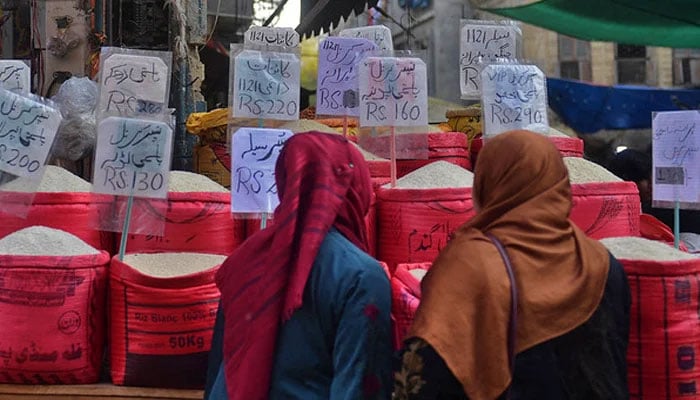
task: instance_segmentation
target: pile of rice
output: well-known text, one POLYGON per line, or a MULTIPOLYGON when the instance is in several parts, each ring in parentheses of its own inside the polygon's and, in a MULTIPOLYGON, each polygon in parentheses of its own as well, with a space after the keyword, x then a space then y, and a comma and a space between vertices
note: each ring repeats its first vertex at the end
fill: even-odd
POLYGON ((369 152, 358 145, 354 143, 353 144, 360 152, 363 156, 366 161, 389 161, 389 160, 376 155, 370 152, 369 152))
POLYGON ((570 182, 573 184, 581 184, 599 182, 620 182, 623 180, 611 172, 599 165, 581 158, 575 157, 564 157, 563 159, 569 173, 570 182))
POLYGON ((169 178, 169 184, 168 188, 170 192, 228 192, 229 190, 214 181, 203 175, 184 171, 170 171, 169 178))
POLYGON ((282 125, 277 129, 286 129, 291 131, 296 134, 296 133, 314 131, 322 132, 326 133, 339 134, 338 131, 326 125, 313 120, 303 119, 291 121, 282 125))
POLYGON ((145 275, 161 278, 169 278, 188 275, 208 270, 222 264, 226 258, 225 256, 211 254, 191 253, 181 252, 183 253, 144 253, 128 254, 124 256, 123 262, 133 268, 145 275))
POLYGON ((36 180, 31 180, 24 177, 20 177, 8 183, 1 186, 0 190, 18 192, 47 192, 51 193, 66 192, 91 192, 91 183, 86 181, 63 168, 51 165, 47 165, 38 187, 36 180))
POLYGON ((599 241, 618 259, 635 260, 671 261, 697 259, 694 255, 678 250, 673 247, 662 242, 650 240, 638 237, 618 237, 614 238, 606 238, 599 241))
POLYGON ((424 269, 420 268, 416 268, 408 271, 413 276, 419 281, 422 281, 423 277, 424 278, 428 271, 424 269))
POLYGON ((89 245, 79 238, 69 233, 64 231, 43 226, 32 226, 15 232, 1 239, 0 240, 0 254, 5 255, 42 256, 69 256, 92 255, 100 254, 100 251, 89 245))
MULTIPOLYGON (((428 189, 451 188, 469 188, 473 186, 473 173, 457 165, 444 161, 435 161, 412 172, 397 180, 396 184, 396 188, 403 189, 428 189)), ((386 184, 384 188, 390 188, 390 184, 386 184)))

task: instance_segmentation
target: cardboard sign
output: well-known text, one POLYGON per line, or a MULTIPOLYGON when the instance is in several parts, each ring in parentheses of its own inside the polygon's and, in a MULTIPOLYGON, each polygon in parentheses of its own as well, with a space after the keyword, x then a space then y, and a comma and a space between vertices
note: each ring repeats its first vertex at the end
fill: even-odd
POLYGON ((0 89, 0 170, 16 176, 33 177, 41 173, 51 148, 62 117, 59 111, 43 104, 9 91, 0 89))
POLYGON ((376 45, 368 40, 360 38, 351 38, 329 37, 321 42, 319 46, 318 85, 317 90, 316 113, 322 115, 359 116, 359 81, 358 76, 359 64, 366 54, 376 50, 376 45))
POLYGON ((546 88, 545 76, 539 68, 533 65, 501 64, 493 64, 485 67, 481 74, 483 86, 482 91, 482 97, 484 136, 491 137, 504 132, 516 129, 526 129, 543 133, 548 131, 546 88))
POLYGON ((93 191, 104 194, 152 198, 166 198, 168 191, 168 180, 170 167, 172 147, 172 130, 167 124, 157 121, 134 119, 118 117, 109 117, 98 124, 98 136, 95 157, 95 163, 93 185, 93 191))
POLYGON ((29 66, 20 60, 0 60, 0 88, 24 95, 29 95, 31 88, 31 71, 29 66))
POLYGON ((233 112, 233 117, 241 117, 283 120, 295 120, 299 119, 300 79, 300 64, 299 59, 296 55, 289 53, 264 52, 253 50, 244 50, 236 56, 234 65, 233 112))
POLYGON ((298 33, 292 28, 273 27, 251 26, 245 34, 244 39, 244 45, 246 49, 277 51, 284 50, 291 50, 300 46, 300 38, 298 33))
POLYGON ((360 69, 360 125, 365 126, 423 126, 428 124, 428 108, 427 75, 426 65, 421 59, 411 58, 368 57, 362 63, 360 69))
POLYGON ((519 32, 518 26, 512 25, 496 24, 495 21, 493 25, 488 25, 481 23, 467 23, 460 29, 460 86, 462 97, 468 99, 478 99, 481 94, 481 74, 482 70, 488 62, 494 62, 499 59, 513 60, 517 58, 517 47, 519 32))
POLYGON ((120 116, 129 116, 133 117, 165 114, 167 110, 170 79, 170 74, 168 66, 160 57, 124 54, 112 54, 102 63, 100 97, 96 111, 97 115, 120 116))
POLYGON ((240 128, 232 137, 232 171, 231 176, 232 212, 252 214, 261 213, 272 213, 279 204, 275 179, 275 166, 281 150, 286 142, 293 134, 290 130, 254 128, 240 128))
POLYGON ((340 37, 363 38, 371 41, 376 44, 377 48, 383 51, 393 51, 393 41, 391 31, 388 27, 381 25, 373 25, 364 27, 345 29, 341 31, 339 35, 340 37))
POLYGON ((652 189, 654 206, 671 208, 675 206, 675 202, 679 200, 681 208, 687 208, 700 209, 700 111, 692 110, 688 111, 675 111, 654 113, 652 124, 652 146, 653 152, 652 189))

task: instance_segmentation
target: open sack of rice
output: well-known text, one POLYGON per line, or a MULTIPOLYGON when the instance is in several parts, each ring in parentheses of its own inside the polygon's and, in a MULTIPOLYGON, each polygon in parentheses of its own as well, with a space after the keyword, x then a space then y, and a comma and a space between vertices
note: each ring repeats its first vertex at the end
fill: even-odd
POLYGON ((624 181, 599 165, 578 157, 564 157, 564 162, 568 170, 572 189, 572 209, 570 219, 590 236, 597 239, 608 237, 625 236, 640 236, 640 224, 641 204, 636 183, 624 181))
POLYGON ((0 383, 29 384, 85 384, 98 382, 105 341, 107 268, 110 258, 107 252, 98 250, 76 236, 64 231, 43 226, 31 226, 17 231, 0 239, 0 321, 0 383))
POLYGON ((169 190, 167 204, 162 201, 135 201, 131 221, 139 221, 144 224, 153 225, 160 223, 165 225, 164 236, 130 234, 127 246, 127 252, 174 251, 202 252, 229 255, 245 238, 245 221, 233 219, 230 212, 230 191, 203 175, 182 171, 171 171, 169 175, 169 190))
POLYGON ((129 253, 122 262, 115 256, 112 260, 110 271, 111 361, 112 380, 116 385, 174 388, 200 388, 204 386, 206 376, 207 362, 220 294, 215 284, 215 274, 226 256, 198 253, 129 253))
MULTIPOLYGON (((26 227, 37 225, 43 225, 69 232, 96 248, 113 252, 114 235, 110 232, 96 231, 98 215, 90 204, 108 203, 108 199, 103 196, 91 193, 91 183, 60 167, 48 165, 41 180, 37 186, 36 182, 21 177, 2 186, 3 192, 16 192, 23 193, 36 191, 33 200, 25 219, 11 213, 3 213, 0 205, 0 238, 26 227)), ((5 193, 2 199, 11 198, 12 193, 5 193)), ((21 198, 27 198, 20 194, 21 198)))
MULTIPOLYGON (((584 151, 584 142, 580 138, 572 137, 550 126, 547 132, 541 133, 549 138, 564 157, 583 157, 584 151)), ((470 149, 472 161, 475 164, 481 149, 487 140, 482 137, 478 137, 472 141, 470 149)))
POLYGON ((475 214, 473 207, 471 187, 473 183, 473 174, 469 171, 446 161, 435 161, 399 179, 395 188, 385 185, 377 190, 378 240, 378 258, 388 264, 392 273, 398 264, 403 263, 432 262, 448 241, 454 230, 467 221, 475 214))
POLYGON ((664 243, 635 237, 620 237, 600 240, 622 264, 626 272, 631 292, 630 331, 627 356, 630 397, 650 399, 680 399, 694 397, 700 373, 696 359, 700 337, 698 311, 700 307, 700 258, 678 250, 664 243))

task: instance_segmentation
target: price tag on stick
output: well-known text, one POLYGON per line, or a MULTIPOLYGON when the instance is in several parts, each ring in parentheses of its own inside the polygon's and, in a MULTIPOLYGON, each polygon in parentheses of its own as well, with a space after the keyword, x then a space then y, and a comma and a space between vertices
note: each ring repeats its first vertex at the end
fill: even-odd
POLYGON ((277 27, 273 27, 251 26, 246 33, 244 37, 244 45, 246 49, 278 51, 282 50, 291 51, 299 47, 300 43, 300 39, 299 35, 293 28, 277 27))
POLYGON ((231 176, 232 208, 232 213, 255 214, 268 214, 273 212, 279 203, 274 173, 277 159, 283 146, 293 133, 289 130, 252 128, 240 128, 232 137, 232 172, 231 176))
POLYGON ((387 27, 383 25, 374 25, 365 27, 351 28, 342 30, 339 35, 340 37, 361 38, 369 40, 375 44, 377 48, 385 52, 389 51, 393 51, 393 42, 391 30, 387 27))
POLYGON ((494 64, 486 66, 482 72, 482 100, 484 131, 484 136, 488 138, 507 131, 519 129, 526 129, 543 133, 548 131, 546 84, 545 76, 539 68, 533 65, 503 64, 494 64))
POLYGON ((31 71, 29 66, 21 60, 0 60, 0 87, 7 90, 24 95, 30 94, 31 86, 31 71))

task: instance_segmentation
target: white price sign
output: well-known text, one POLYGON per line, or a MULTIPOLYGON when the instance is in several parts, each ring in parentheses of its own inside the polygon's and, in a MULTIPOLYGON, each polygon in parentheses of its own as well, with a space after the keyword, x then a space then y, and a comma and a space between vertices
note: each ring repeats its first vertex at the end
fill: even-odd
POLYGON ((460 85, 462 96, 469 99, 479 99, 481 92, 481 72, 487 62, 493 62, 499 59, 507 59, 512 60, 517 58, 517 48, 519 29, 516 25, 495 24, 491 25, 480 23, 467 23, 460 29, 460 85))
POLYGON ((156 121, 116 117, 109 117, 98 124, 98 137, 96 150, 93 186, 93 191, 97 193, 116 195, 152 198, 166 198, 168 191, 168 180, 170 167, 172 147, 172 130, 167 124, 156 121))
POLYGON ((653 151, 652 188, 654 206, 672 208, 677 200, 682 208, 700 209, 700 111, 694 110, 688 111, 675 111, 654 113, 652 124, 652 147, 653 151))
POLYGON ((255 128, 241 128, 232 136, 232 172, 231 176, 232 212, 237 213, 272 213, 279 204, 275 178, 275 168, 278 157, 285 143, 293 134, 290 130, 255 128))
POLYGON ((254 48, 259 50, 270 49, 286 49, 290 50, 299 47, 300 41, 299 34, 292 28, 273 27, 251 26, 246 33, 244 37, 244 44, 246 49, 254 48))
POLYGON ((124 116, 154 115, 164 114, 167 110, 170 77, 169 68, 160 57, 123 54, 112 54, 102 64, 100 95, 97 110, 97 115, 124 116))
POLYGON ((31 88, 31 75, 30 66, 19 60, 0 60, 0 88, 1 88, 25 95, 29 95, 31 88))
POLYGON ((0 170, 18 176, 32 177, 37 174, 45 163, 62 119, 59 111, 43 104, 4 89, 0 89, 0 170))
POLYGON ((372 41, 382 51, 393 51, 393 41, 391 31, 388 27, 381 25, 373 25, 375 26, 360 27, 341 30, 339 37, 362 38, 372 41))
POLYGON ((415 58, 369 57, 362 62, 359 73, 360 95, 360 126, 424 126, 428 124, 428 108, 427 75, 426 65, 421 59, 415 58))
POLYGON ((299 116, 300 82, 300 64, 299 59, 296 55, 289 53, 264 52, 253 50, 245 50, 236 55, 234 64, 233 117, 241 117, 283 120, 297 120, 299 116))
POLYGON ((539 68, 533 65, 501 64, 493 64, 485 67, 481 74, 483 87, 482 92, 483 121, 484 125, 484 136, 491 137, 510 130, 525 129, 543 133, 548 131, 546 84, 545 76, 539 68))

